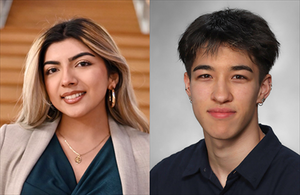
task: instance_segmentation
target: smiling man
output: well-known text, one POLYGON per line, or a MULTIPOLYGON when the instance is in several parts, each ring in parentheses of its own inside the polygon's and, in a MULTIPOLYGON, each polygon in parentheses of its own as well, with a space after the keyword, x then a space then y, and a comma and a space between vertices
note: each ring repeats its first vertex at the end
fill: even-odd
POLYGON ((186 71, 184 78, 186 92, 192 104, 194 113, 204 132, 204 139, 165 159, 156 165, 151 171, 151 194, 300 194, 300 156, 281 144, 274 133, 272 128, 258 123, 258 105, 262 105, 270 93, 272 86, 272 78, 269 72, 279 52, 279 43, 264 19, 246 10, 227 9, 200 16, 187 28, 180 39, 178 49, 180 58, 185 65, 186 71))

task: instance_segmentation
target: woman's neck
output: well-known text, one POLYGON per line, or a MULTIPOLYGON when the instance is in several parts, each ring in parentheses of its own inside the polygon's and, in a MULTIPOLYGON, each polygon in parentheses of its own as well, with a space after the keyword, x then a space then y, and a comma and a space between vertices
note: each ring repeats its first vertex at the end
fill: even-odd
POLYGON ((67 116, 63 114, 60 122, 57 129, 66 139, 70 139, 74 141, 81 141, 84 139, 91 139, 101 137, 108 134, 109 132, 108 115, 107 117, 106 111, 105 113, 95 117, 90 117, 72 118, 67 116))

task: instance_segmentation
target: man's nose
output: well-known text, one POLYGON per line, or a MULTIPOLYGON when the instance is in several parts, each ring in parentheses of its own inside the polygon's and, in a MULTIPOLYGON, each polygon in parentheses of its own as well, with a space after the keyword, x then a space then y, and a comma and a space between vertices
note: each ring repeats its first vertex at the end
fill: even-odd
POLYGON ((226 83, 226 81, 220 80, 217 82, 216 82, 213 88, 213 91, 211 95, 211 99, 216 102, 220 104, 225 104, 223 103, 231 102, 233 100, 233 96, 231 92, 229 84, 226 83))

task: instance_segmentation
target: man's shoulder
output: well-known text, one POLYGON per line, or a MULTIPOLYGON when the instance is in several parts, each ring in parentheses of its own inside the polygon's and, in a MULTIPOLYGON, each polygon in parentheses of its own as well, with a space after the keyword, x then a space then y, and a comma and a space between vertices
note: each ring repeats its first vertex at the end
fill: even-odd
MULTIPOLYGON (((300 161, 300 155, 295 152, 282 144, 277 137, 270 126, 260 124, 261 129, 266 133, 266 140, 261 142, 264 144, 260 146, 260 153, 264 155, 264 159, 268 158, 268 156, 272 157, 268 160, 271 164, 270 164, 272 169, 273 168, 277 170, 277 172, 283 171, 281 172, 298 171, 299 173, 300 161)), ((287 175, 291 175, 289 172, 287 175)), ((300 176, 298 172, 298 177, 300 176)))
POLYGON ((274 193, 279 194, 298 194, 300 191, 299 182, 300 184, 300 155, 288 148, 282 145, 282 146, 272 161, 264 177, 266 180, 265 184, 269 186, 269 182, 271 181, 277 184, 274 187, 274 193))
POLYGON ((273 162, 281 165, 281 167, 287 167, 291 169, 293 170, 291 171, 298 171, 299 174, 300 170, 300 155, 292 150, 284 146, 282 146, 276 156, 273 162))
POLYGON ((194 153, 197 149, 199 147, 201 147, 201 145, 204 145, 204 140, 200 140, 200 141, 187 147, 180 151, 175 153, 164 159, 154 166, 152 170, 151 169, 151 174, 155 174, 157 173, 162 174, 162 173, 166 174, 175 173, 181 173, 182 175, 182 172, 186 167, 194 153))
POLYGON ((178 152, 173 154, 159 162, 150 172, 150 194, 171 194, 179 189, 180 186, 178 184, 182 183, 182 179, 185 171, 191 161, 193 156, 198 156, 197 153, 200 149, 206 145, 203 139, 201 141, 189 146, 178 152))

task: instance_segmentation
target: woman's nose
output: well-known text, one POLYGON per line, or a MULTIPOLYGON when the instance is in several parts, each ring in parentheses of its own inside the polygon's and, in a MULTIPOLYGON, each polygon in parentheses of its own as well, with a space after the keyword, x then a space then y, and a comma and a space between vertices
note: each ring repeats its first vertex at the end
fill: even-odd
POLYGON ((73 71, 69 69, 65 69, 67 70, 63 70, 62 76, 61 83, 63 87, 67 87, 72 85, 76 85, 78 82, 76 77, 73 71))

